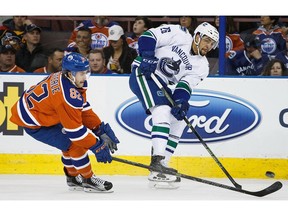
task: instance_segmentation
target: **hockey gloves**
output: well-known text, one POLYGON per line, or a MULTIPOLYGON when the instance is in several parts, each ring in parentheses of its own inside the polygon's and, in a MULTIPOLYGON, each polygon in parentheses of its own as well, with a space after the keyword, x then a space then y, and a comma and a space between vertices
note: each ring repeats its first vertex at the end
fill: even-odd
POLYGON ((97 130, 93 130, 94 134, 100 138, 103 142, 107 144, 111 152, 112 154, 113 152, 118 150, 117 145, 119 142, 118 138, 115 135, 113 131, 108 123, 106 125, 103 121, 97 130))
POLYGON ((171 110, 171 114, 178 120, 179 120, 179 121, 184 119, 187 113, 189 108, 189 104, 187 100, 181 99, 179 99, 175 101, 175 105, 173 106, 171 110))
POLYGON ((111 163, 112 159, 112 158, 110 154, 109 147, 108 149, 107 143, 103 142, 100 138, 100 140, 98 140, 96 144, 91 147, 90 146, 90 150, 96 155, 97 162, 107 163, 107 162, 111 163))
POLYGON ((184 80, 180 80, 176 86, 176 87, 173 93, 172 98, 174 102, 173 106, 171 110, 171 114, 179 121, 183 120, 185 117, 187 113, 190 106, 188 101, 189 101, 191 94, 192 90, 188 82, 184 80))
POLYGON ((158 58, 156 58, 153 51, 145 51, 141 53, 142 61, 139 67, 143 75, 144 74, 146 78, 147 79, 151 79, 151 74, 156 70, 158 61, 158 58))

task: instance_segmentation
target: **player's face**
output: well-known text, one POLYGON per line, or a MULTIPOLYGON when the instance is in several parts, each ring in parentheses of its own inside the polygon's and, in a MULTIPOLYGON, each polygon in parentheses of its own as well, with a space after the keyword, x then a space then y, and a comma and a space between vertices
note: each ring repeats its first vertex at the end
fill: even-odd
POLYGON ((76 87, 81 88, 84 86, 84 83, 87 78, 87 71, 80 71, 76 73, 75 79, 75 83, 76 87))
POLYGON ((209 37, 205 35, 204 35, 201 40, 199 46, 199 50, 201 55, 204 56, 210 51, 211 51, 212 47, 214 47, 214 46, 216 42, 212 39, 209 37))

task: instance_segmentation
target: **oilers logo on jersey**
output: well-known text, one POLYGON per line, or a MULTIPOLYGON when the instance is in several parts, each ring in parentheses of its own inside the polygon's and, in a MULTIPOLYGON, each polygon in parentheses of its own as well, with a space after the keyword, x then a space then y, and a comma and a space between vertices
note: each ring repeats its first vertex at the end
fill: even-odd
POLYGON ((180 67, 181 61, 180 59, 176 61, 172 58, 164 57, 166 58, 162 58, 159 60, 158 69, 162 73, 167 77, 172 77, 180 72, 180 67))
POLYGON ((270 54, 274 53, 277 47, 276 41, 272 38, 266 38, 262 40, 261 44, 261 48, 264 53, 270 54))
POLYGON ((231 51, 233 47, 233 42, 230 37, 226 36, 226 41, 225 39, 226 47, 226 53, 231 51))
POLYGON ((96 49, 105 47, 109 45, 108 38, 105 34, 101 33, 93 33, 91 36, 92 42, 91 47, 92 49, 96 49))

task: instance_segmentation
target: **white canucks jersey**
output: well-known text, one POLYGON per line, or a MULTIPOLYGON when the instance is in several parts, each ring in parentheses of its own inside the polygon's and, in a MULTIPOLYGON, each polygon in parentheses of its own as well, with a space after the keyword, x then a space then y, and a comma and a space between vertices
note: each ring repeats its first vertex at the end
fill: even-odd
POLYGON ((189 83, 191 89, 208 76, 209 72, 209 64, 207 59, 205 56, 195 55, 191 53, 192 42, 193 38, 187 29, 182 27, 179 25, 166 25, 150 29, 143 35, 140 37, 153 37, 156 42, 155 52, 155 56, 159 59, 156 71, 155 72, 164 82, 168 84, 170 83, 177 84, 180 80, 189 83))

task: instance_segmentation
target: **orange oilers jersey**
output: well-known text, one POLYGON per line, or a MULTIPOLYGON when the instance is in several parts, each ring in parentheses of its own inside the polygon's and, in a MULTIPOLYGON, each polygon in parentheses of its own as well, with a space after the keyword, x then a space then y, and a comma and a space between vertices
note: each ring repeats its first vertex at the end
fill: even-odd
POLYGON ((26 71, 20 67, 16 65, 15 65, 8 71, 7 72, 23 73, 26 71))
POLYGON ((85 83, 84 87, 80 89, 76 88, 61 72, 51 74, 36 85, 25 91, 23 93, 19 100, 11 109, 12 115, 10 121, 20 126, 31 128, 37 128, 42 126, 49 127, 60 123, 62 125, 70 140, 77 145, 88 148, 96 144, 96 137, 89 129, 97 128, 100 125, 101 121, 97 115, 92 110, 92 108, 86 99, 87 81, 85 83))
POLYGON ((240 36, 240 34, 236 33, 232 34, 227 34, 226 37, 226 57, 228 57, 230 53, 230 51, 234 51, 243 50, 244 48, 244 43, 240 36))
POLYGON ((236 51, 239 50, 243 50, 244 48, 244 43, 240 36, 240 34, 236 33, 232 34, 227 34, 227 37, 229 37, 228 41, 230 38, 231 42, 232 40, 231 47, 227 47, 228 50, 226 51, 228 52, 232 50, 236 51))
POLYGON ((138 39, 140 38, 136 37, 134 38, 130 37, 127 37, 126 39, 128 46, 136 50, 139 55, 138 50, 138 39))
POLYGON ((108 40, 109 32, 108 34, 109 27, 105 26, 101 27, 98 27, 96 23, 90 20, 85 20, 87 21, 84 21, 78 26, 74 29, 68 42, 68 47, 72 47, 75 46, 76 42, 75 44, 78 29, 82 27, 86 27, 90 29, 92 33, 91 37, 92 41, 91 46, 92 49, 97 49, 109 46, 109 42, 108 40))
POLYGON ((265 53, 269 55, 271 59, 272 58, 276 58, 275 57, 278 53, 283 51, 286 50, 286 44, 285 35, 282 29, 277 25, 268 31, 262 26, 258 27, 259 28, 252 33, 253 34, 257 35, 259 39, 261 42, 261 49, 262 53, 265 53))
POLYGON ((37 69, 32 72, 34 73, 48 73, 47 70, 46 66, 39 68, 37 68, 37 69))

